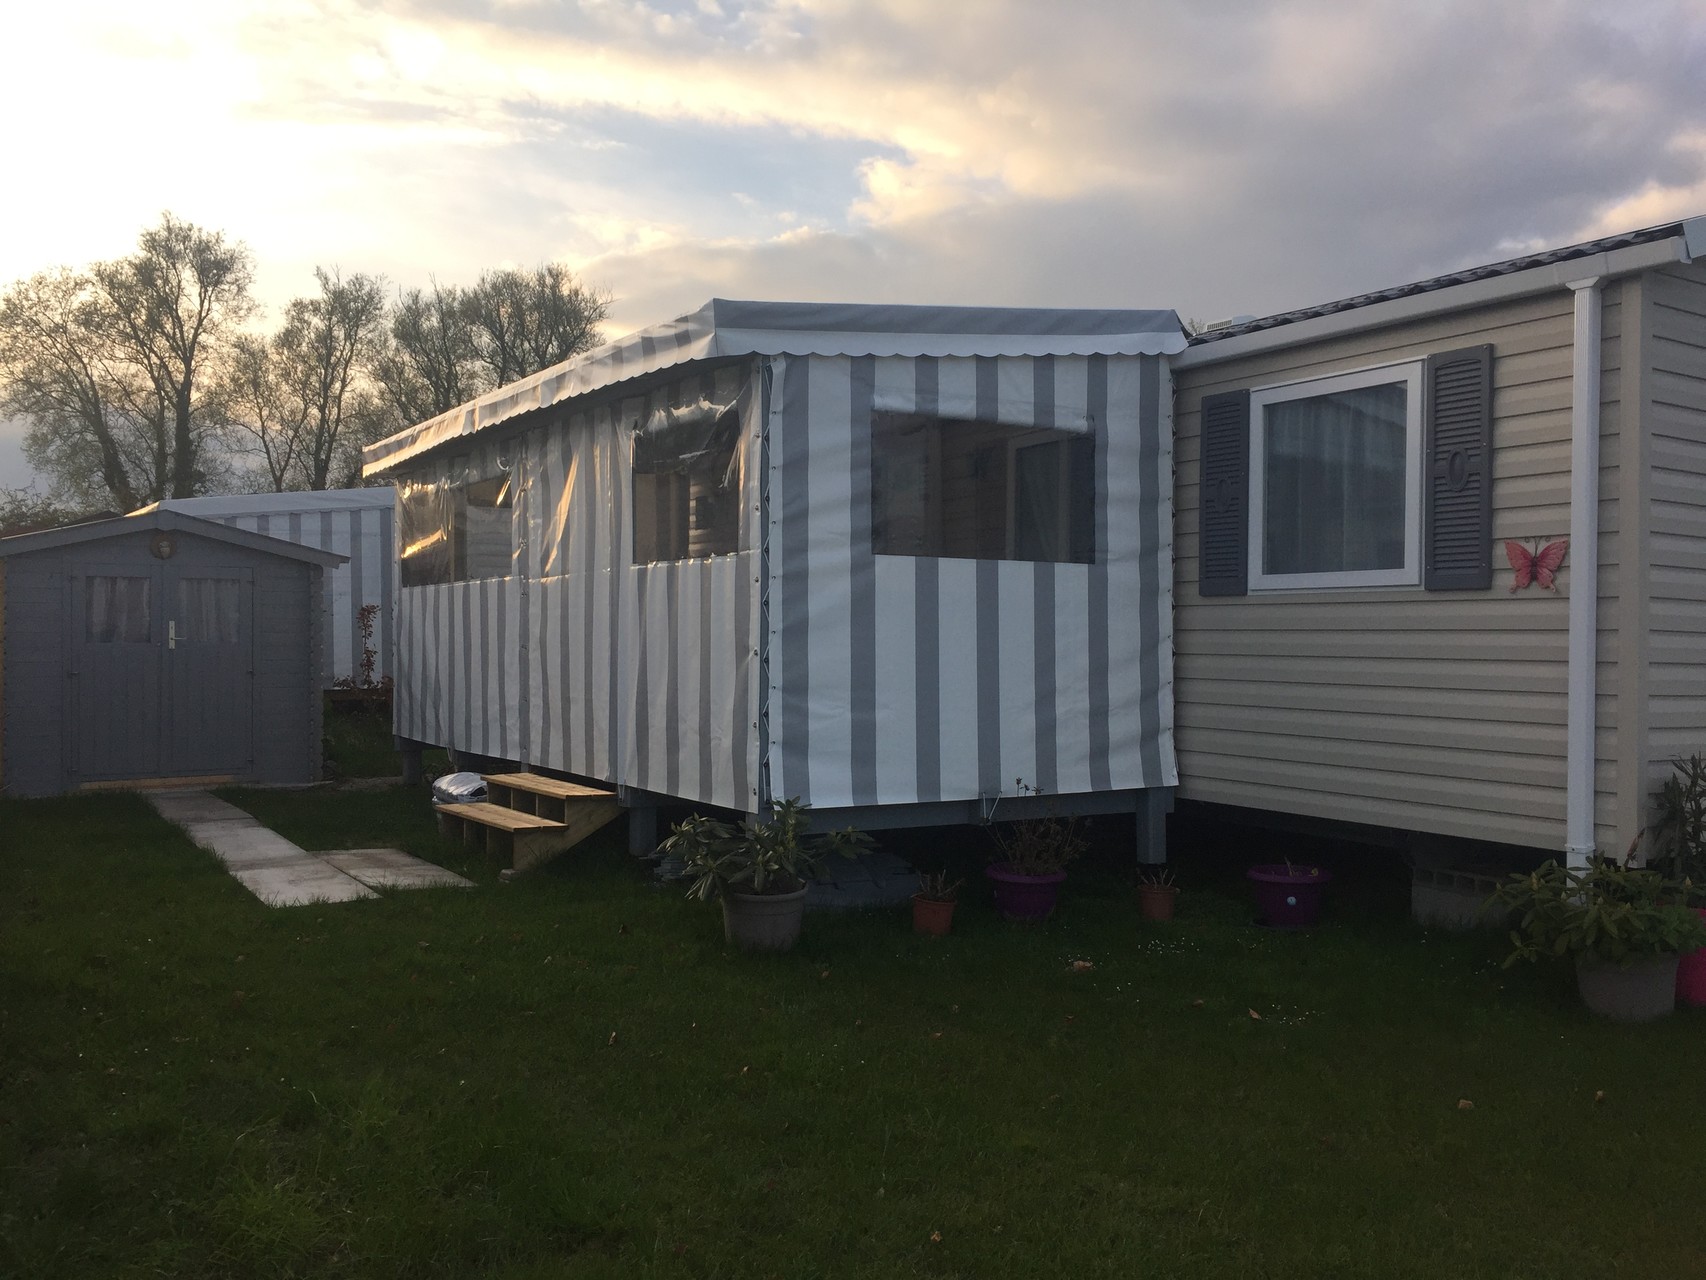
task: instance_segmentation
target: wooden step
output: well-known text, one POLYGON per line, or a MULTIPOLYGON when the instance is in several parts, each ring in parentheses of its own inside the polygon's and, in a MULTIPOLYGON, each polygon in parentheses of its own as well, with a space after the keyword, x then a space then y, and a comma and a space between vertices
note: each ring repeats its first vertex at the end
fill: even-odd
MULTIPOLYGON (((545 796, 528 789, 507 790, 507 798, 523 797, 529 802, 524 809, 490 801, 458 804, 435 804, 440 830, 449 839, 460 839, 467 848, 477 848, 497 857, 508 856, 510 868, 518 872, 532 869, 579 843, 621 814, 622 810, 612 794, 581 787, 573 795, 545 796), (545 806, 555 810, 546 814, 530 810, 545 806)), ((564 787, 573 786, 530 775, 510 775, 564 787)))
POLYGON ((524 772, 492 775, 482 775, 487 785, 489 802, 505 807, 546 817, 566 819, 568 806, 586 800, 615 800, 611 791, 524 772))
POLYGON ((523 830, 563 829, 562 822, 519 811, 489 802, 470 802, 454 804, 435 804, 435 808, 442 814, 448 811, 460 819, 512 833, 523 830))

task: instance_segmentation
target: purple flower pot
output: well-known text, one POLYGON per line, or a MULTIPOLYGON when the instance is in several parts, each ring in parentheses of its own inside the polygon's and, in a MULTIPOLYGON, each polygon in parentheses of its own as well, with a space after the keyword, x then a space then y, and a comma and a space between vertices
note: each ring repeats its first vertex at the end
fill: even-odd
POLYGON ((1005 864, 996 864, 985 868, 985 875, 992 883, 995 905, 1005 919, 1022 922, 1039 922, 1047 919, 1055 909, 1059 886, 1066 878, 1064 871, 1042 876, 1024 875, 1010 871, 1005 864))
POLYGON ((1270 928, 1288 930, 1309 928, 1317 924, 1324 886, 1333 878, 1324 868, 1307 865, 1288 866, 1283 863, 1256 866, 1248 870, 1247 877, 1254 885, 1258 922, 1270 928))
MULTIPOLYGON (((1678 970, 1676 991, 1678 1002, 1689 1007, 1706 1007, 1706 947, 1681 956, 1678 970)), ((1706 909, 1696 908, 1697 914, 1706 920, 1706 909)))

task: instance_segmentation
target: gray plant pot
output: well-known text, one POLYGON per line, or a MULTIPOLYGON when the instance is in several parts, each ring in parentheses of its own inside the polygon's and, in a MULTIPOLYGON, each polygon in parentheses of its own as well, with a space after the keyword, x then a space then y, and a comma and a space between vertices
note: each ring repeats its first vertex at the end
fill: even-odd
POLYGON ((1674 1008, 1678 958, 1675 954, 1636 961, 1624 968, 1601 960, 1584 951, 1577 956, 1578 987, 1585 1005, 1595 1014, 1613 1020, 1627 1022, 1648 1021, 1668 1015, 1674 1008))
POLYGON ((788 894, 760 895, 725 893, 722 897, 726 941, 744 950, 786 951, 792 949, 799 939, 808 887, 788 894))

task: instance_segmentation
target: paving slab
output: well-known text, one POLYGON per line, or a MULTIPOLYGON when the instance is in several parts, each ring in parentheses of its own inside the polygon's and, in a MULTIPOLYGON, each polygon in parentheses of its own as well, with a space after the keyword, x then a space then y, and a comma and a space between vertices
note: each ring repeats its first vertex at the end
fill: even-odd
POLYGON ((183 828, 197 845, 213 852, 242 885, 270 907, 344 901, 376 896, 371 888, 268 829, 244 811, 204 791, 150 792, 144 797, 168 820, 183 828))
POLYGON ((378 848, 322 852, 317 855, 320 859, 371 888, 412 888, 445 887, 474 888, 473 882, 447 869, 396 849, 378 848))

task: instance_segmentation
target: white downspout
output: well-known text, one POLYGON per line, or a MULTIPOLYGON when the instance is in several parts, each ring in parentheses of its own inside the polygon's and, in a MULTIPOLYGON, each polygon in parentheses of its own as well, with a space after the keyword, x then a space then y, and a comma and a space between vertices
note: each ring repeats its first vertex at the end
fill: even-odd
POLYGON ((1568 619, 1568 678, 1566 785, 1566 855, 1569 866, 1585 867, 1595 852, 1595 771, 1598 568, 1601 329, 1601 278, 1596 276, 1567 284, 1574 292, 1574 317, 1571 428, 1572 436, 1568 619))

